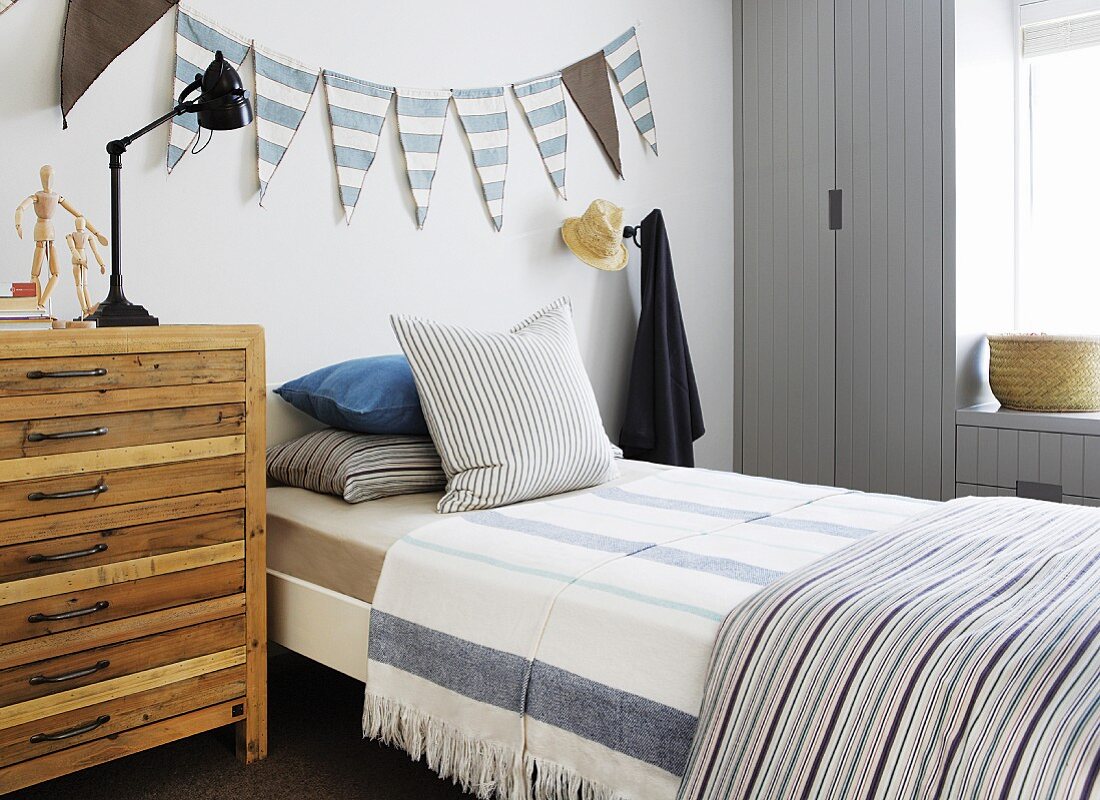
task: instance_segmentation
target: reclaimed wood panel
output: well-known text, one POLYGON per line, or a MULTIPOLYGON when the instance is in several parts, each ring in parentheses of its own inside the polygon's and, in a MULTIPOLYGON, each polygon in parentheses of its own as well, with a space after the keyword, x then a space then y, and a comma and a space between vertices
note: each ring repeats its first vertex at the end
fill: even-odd
POLYGON ((172 630, 14 667, 0 671, 0 696, 5 704, 10 705, 107 680, 243 645, 245 638, 245 619, 243 614, 200 624, 172 630), (62 681, 52 680, 43 683, 42 678, 53 679, 88 671, 94 668, 94 672, 62 681))
MULTIPOLYGON (((0 397, 0 421, 5 422, 90 415, 95 415, 157 409, 175 409, 181 405, 181 390, 175 386, 128 389, 111 389, 99 391, 75 391, 51 395, 39 395, 30 400, 22 396, 0 397), (28 402, 34 407, 28 411, 28 402)), ((242 403, 245 396, 245 383, 220 383, 216 384, 201 384, 187 387, 185 400, 188 405, 195 406, 242 403)))
POLYGON ((43 541, 28 542, 0 548, 0 583, 69 571, 240 540, 244 538, 244 511, 238 510, 120 528, 102 530, 91 533, 43 541))
POLYGON ((121 732, 182 714, 242 697, 245 689, 244 667, 232 667, 187 678, 65 712, 55 714, 0 731, 0 767, 67 749, 85 742, 117 735, 121 732), (37 734, 66 731, 102 718, 109 717, 105 723, 84 734, 60 741, 31 742, 31 738, 37 734))
POLYGON ((238 720, 243 712, 236 699, 139 727, 111 737, 106 737, 37 758, 26 760, 0 770, 0 794, 11 792, 54 778, 162 745, 169 742, 229 724, 238 720))
POLYGON ((47 417, 0 424, 0 460, 102 449, 206 439, 225 436, 243 435, 245 422, 244 405, 234 403, 106 414, 52 418, 47 417), (82 432, 96 432, 96 434, 71 438, 49 438, 34 440, 38 436, 55 437, 59 435, 71 437, 82 432))
POLYGON ((98 508, 162 498, 166 496, 180 496, 244 486, 244 456, 223 457, 110 471, 94 472, 78 475, 18 482, 0 483, 0 520, 19 519, 91 508, 98 508), (57 493, 88 489, 101 484, 109 488, 101 494, 65 499, 30 500, 28 496, 35 492, 57 493))
POLYGON ((0 584, 0 607, 34 599, 98 588, 240 560, 246 554, 243 540, 171 552, 164 554, 14 581, 0 584))
POLYGON ((0 643, 8 643, 45 636, 58 632, 95 625, 112 620, 244 591, 244 563, 237 561, 119 584, 33 600, 0 607, 0 643), (88 615, 68 619, 32 622, 28 619, 35 614, 51 615, 96 607, 103 602, 109 604, 88 615))
POLYGON ((234 509, 243 509, 245 502, 245 490, 237 488, 139 502, 0 522, 0 547, 42 541, 88 533, 110 536, 120 530, 146 523, 179 520, 200 515, 216 514, 234 509))
POLYGON ((0 397, 39 395, 80 391, 159 386, 188 386, 197 384, 245 382, 245 352, 241 350, 214 350, 198 352, 154 352, 119 355, 101 354, 75 356, 37 357, 0 360, 0 397), (57 373, 79 373, 75 376, 53 377, 57 373), (37 379, 30 377, 37 374, 46 375, 37 379))
POLYGON ((167 631, 244 614, 246 610, 246 595, 242 592, 212 599, 140 614, 87 627, 55 632, 50 635, 16 642, 0 646, 0 669, 6 669, 25 664, 63 656, 72 653, 123 642, 133 638, 148 636, 167 631))

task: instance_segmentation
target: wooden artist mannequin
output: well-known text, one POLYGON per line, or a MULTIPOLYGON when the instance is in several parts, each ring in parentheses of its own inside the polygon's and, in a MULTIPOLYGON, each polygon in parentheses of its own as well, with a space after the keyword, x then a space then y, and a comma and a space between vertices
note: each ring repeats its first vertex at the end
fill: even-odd
POLYGON ((76 230, 65 237, 72 255, 73 272, 78 300, 82 310, 82 318, 94 312, 96 307, 91 303, 87 287, 87 280, 88 260, 85 248, 89 244, 102 274, 106 274, 106 266, 97 244, 97 240, 85 229, 86 221, 84 217, 78 215, 75 220, 76 230))
MULTIPOLYGON (((55 232, 52 219, 57 207, 61 207, 77 218, 84 216, 62 196, 52 191, 54 169, 47 164, 40 169, 42 190, 26 198, 15 210, 15 226, 18 237, 23 237, 22 222, 25 211, 33 205, 37 220, 34 230, 35 250, 32 265, 31 276, 36 286, 38 306, 44 307, 52 292, 59 277, 59 271, 55 246, 55 232), (48 261, 50 276, 44 291, 39 281, 44 261, 48 261)), ((91 222, 86 222, 86 227, 97 239, 99 244, 106 246, 108 241, 91 222)))

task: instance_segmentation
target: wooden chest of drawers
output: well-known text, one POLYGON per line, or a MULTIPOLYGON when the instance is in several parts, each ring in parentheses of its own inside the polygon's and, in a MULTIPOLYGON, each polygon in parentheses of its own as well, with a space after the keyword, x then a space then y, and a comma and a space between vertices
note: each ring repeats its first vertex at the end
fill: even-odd
POLYGON ((239 757, 248 763, 266 755, 265 470, 264 357, 262 329, 256 327, 174 326, 162 328, 0 333, 0 794, 223 725, 236 724, 239 757))

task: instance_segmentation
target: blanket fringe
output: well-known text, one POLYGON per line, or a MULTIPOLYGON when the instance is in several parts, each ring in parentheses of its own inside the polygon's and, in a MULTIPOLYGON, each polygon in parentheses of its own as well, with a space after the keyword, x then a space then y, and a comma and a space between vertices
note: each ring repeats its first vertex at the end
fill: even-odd
POLYGON ((512 748, 471 738, 452 726, 389 698, 367 693, 364 705, 363 736, 404 750, 415 760, 424 759, 431 770, 482 800, 625 800, 622 796, 602 784, 589 780, 558 764, 518 753, 512 748))

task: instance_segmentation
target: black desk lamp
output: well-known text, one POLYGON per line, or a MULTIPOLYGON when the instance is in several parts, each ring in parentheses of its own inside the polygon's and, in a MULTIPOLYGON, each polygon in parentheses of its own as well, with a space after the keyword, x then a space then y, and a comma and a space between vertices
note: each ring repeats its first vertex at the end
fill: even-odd
POLYGON ((177 104, 171 111, 129 136, 108 143, 106 150, 110 154, 111 188, 112 265, 109 295, 87 319, 95 321, 99 327, 154 326, 160 323, 146 309, 127 300, 122 289, 121 257, 120 182, 123 154, 132 142, 175 117, 188 113, 196 113, 200 127, 210 130, 232 130, 248 126, 253 121, 253 111, 248 95, 236 71, 219 50, 203 76, 198 75, 179 97, 177 104), (202 92, 197 100, 188 102, 187 97, 200 88, 202 92))

